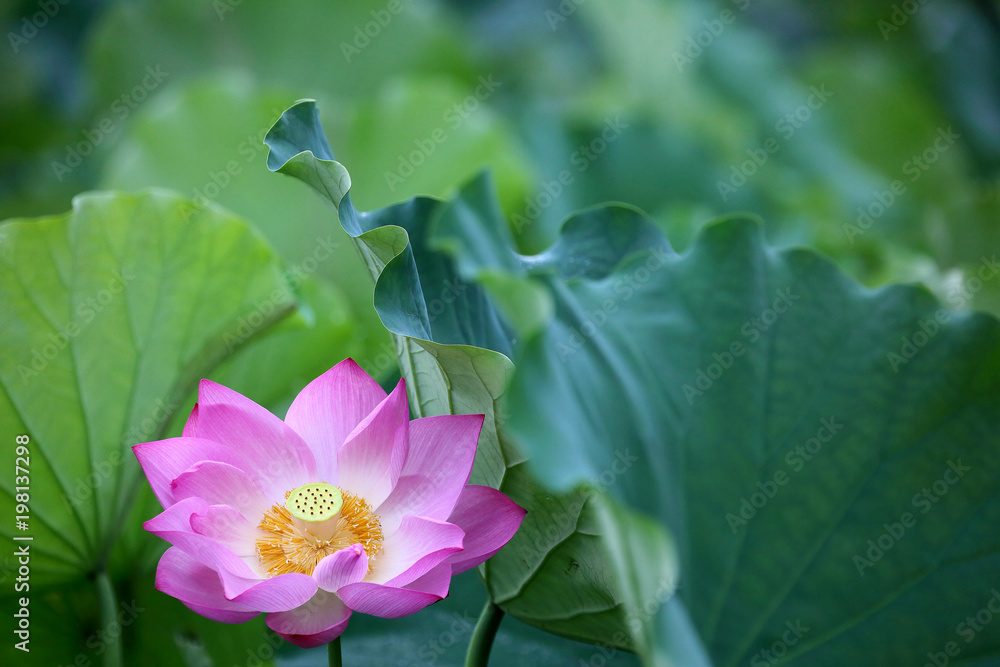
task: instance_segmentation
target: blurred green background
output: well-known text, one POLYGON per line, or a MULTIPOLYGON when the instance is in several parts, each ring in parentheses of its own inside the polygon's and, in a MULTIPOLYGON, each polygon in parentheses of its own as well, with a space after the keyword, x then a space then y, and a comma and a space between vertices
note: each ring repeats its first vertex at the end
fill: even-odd
MULTIPOLYGON (((962 291, 963 279, 1000 240, 1000 11, 996 2, 851 1, 824 5, 786 0, 487 2, 237 2, 118 2, 54 1, 8 3, 0 15, 7 29, 0 70, 0 218, 49 214, 67 209, 74 194, 91 189, 160 186, 218 202, 252 221, 291 263, 300 261, 331 226, 327 211, 293 184, 266 174, 261 134, 289 103, 304 96, 318 98, 335 152, 353 174, 355 202, 367 210, 420 194, 444 195, 483 167, 494 169, 504 206, 526 251, 546 247, 567 212, 611 199, 635 204, 659 221, 676 247, 683 248, 703 223, 734 211, 761 215, 773 245, 809 245, 831 256, 851 275, 869 285, 918 280, 926 282, 950 304, 1000 312, 995 284, 971 295, 962 291), (408 159, 414 150, 425 156, 416 167, 408 159), (937 140, 950 130, 958 139, 937 140)), ((351 320, 373 324, 357 268, 330 264, 321 275, 343 300, 351 320)))
MULTIPOLYGON (((950 307, 1000 312, 1000 281, 976 281, 975 274, 1000 246, 1000 3, 988 1, 855 1, 819 5, 798 1, 513 0, 492 2, 163 0, 159 1, 37 0, 2 4, 3 42, 0 52, 0 219, 46 215, 68 210, 74 195, 94 189, 167 188, 198 202, 213 201, 249 220, 279 252, 306 307, 298 316, 312 325, 308 333, 292 332, 300 358, 278 357, 258 348, 219 369, 217 378, 280 413, 297 390, 336 360, 352 355, 374 376, 389 382, 398 371, 392 346, 372 307, 372 285, 331 211, 296 182, 267 173, 262 137, 281 112, 298 98, 317 98, 333 149, 353 177, 353 201, 361 209, 375 209, 420 193, 444 197, 485 167, 494 172, 504 210, 523 252, 547 248, 570 211, 607 201, 622 201, 643 208, 682 251, 705 223, 730 213, 759 215, 772 245, 807 245, 831 257, 844 271, 866 285, 921 281, 950 307), (310 262, 318 247, 333 248, 333 261, 310 262), (283 382, 259 370, 269 362, 283 382)), ((530 643, 542 634, 511 621, 500 642, 530 664, 561 664, 530 643)), ((464 591, 448 604, 477 613, 483 594, 470 574, 464 591)), ((88 594, 58 598, 51 609, 87 618, 88 594)), ((175 640, 170 646, 198 664, 197 645, 175 640)), ((435 656, 437 664, 459 664, 461 650, 435 656)), ((580 658, 593 656, 593 648, 580 646, 580 658)), ((560 659, 576 664, 567 648, 560 659)))

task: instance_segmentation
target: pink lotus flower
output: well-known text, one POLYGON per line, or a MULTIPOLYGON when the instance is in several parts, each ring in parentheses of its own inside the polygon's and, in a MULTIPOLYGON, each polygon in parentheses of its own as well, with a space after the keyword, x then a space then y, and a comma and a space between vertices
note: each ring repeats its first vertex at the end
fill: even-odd
POLYGON ((158 563, 156 587, 207 618, 230 623, 244 622, 266 611, 268 627, 298 646, 314 648, 342 634, 353 611, 389 618, 411 614, 447 596, 451 577, 488 559, 512 538, 526 512, 497 489, 468 484, 484 416, 478 415, 427 417, 410 421, 404 380, 388 395, 350 358, 310 383, 294 400, 284 421, 240 394, 205 379, 200 384, 198 401, 180 437, 136 445, 133 449, 164 511, 143 526, 172 544, 158 563))

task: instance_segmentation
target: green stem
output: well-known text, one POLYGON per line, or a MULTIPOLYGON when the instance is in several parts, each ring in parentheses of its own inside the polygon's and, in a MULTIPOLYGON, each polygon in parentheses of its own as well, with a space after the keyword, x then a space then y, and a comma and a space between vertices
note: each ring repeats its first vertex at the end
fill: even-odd
POLYGON ((342 659, 340 638, 339 636, 327 645, 328 649, 328 661, 329 667, 342 667, 342 659))
POLYGON ((487 667, 493 642, 503 617, 504 612, 490 600, 487 600, 473 633, 466 659, 465 667, 487 667))
POLYGON ((123 666, 121 635, 118 618, 119 608, 113 585, 106 571, 102 570, 97 575, 97 585, 102 625, 108 635, 105 640, 107 644, 103 661, 104 667, 119 667, 123 666), (112 634, 108 629, 119 626, 119 631, 112 634))

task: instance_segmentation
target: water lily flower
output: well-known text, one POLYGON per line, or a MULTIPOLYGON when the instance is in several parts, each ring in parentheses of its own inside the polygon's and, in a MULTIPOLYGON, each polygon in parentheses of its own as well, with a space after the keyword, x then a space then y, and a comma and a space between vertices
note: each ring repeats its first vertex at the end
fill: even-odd
POLYGON ((290 642, 306 648, 328 643, 343 632, 353 611, 389 618, 411 614, 447 596, 451 577, 487 560, 513 537, 526 512, 500 491, 468 483, 483 419, 482 415, 436 416, 410 420, 404 380, 389 395, 350 358, 307 385, 291 404, 284 421, 238 393, 205 379, 200 383, 198 401, 180 437, 140 444, 133 449, 164 511, 143 526, 172 544, 157 565, 156 587, 207 618, 230 623, 244 622, 265 611, 267 625, 290 642))

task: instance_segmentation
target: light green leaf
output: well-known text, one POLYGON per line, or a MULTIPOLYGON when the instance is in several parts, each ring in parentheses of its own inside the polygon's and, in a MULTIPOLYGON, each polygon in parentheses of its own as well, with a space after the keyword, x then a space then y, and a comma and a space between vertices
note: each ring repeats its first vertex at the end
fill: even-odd
MULTIPOLYGON (((242 220, 216 207, 199 207, 170 193, 150 192, 138 194, 93 193, 77 197, 69 214, 33 220, 8 220, 0 226, 0 344, 5 351, 0 364, 0 430, 10 436, 4 459, 14 469, 14 436, 21 433, 30 436, 30 495, 28 529, 22 532, 10 521, 0 530, 5 537, 32 535, 32 586, 69 580, 102 568, 140 489, 141 474, 128 446, 159 438, 196 382, 231 352, 289 314, 296 304, 274 253, 242 220)), ((0 483, 0 507, 9 518, 15 515, 15 478, 7 475, 0 483)))

